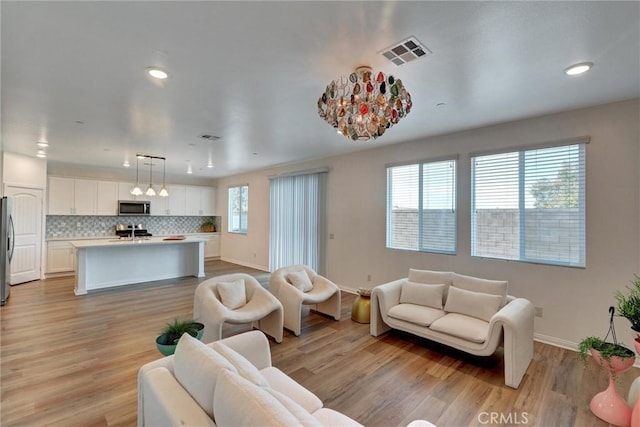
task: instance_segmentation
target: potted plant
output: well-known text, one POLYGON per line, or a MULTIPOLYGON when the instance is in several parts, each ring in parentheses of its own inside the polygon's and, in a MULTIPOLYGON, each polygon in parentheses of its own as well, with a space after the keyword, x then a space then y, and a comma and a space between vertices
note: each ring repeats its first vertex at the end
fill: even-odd
POLYGON ((204 222, 201 226, 202 233, 203 232, 215 232, 216 228, 215 229, 215 224, 212 219, 208 219, 208 220, 204 222))
POLYGON ((619 316, 623 317, 630 321, 632 330, 640 334, 640 276, 635 275, 635 280, 631 282, 632 286, 627 286, 626 288, 627 292, 617 291, 615 295, 617 303, 617 309, 619 316))
POLYGON ((161 353, 166 356, 171 355, 175 352, 175 348, 179 340, 185 332, 198 339, 202 337, 204 330, 204 325, 191 319, 185 320, 179 320, 176 318, 171 322, 166 324, 160 334, 156 339, 156 346, 161 353))

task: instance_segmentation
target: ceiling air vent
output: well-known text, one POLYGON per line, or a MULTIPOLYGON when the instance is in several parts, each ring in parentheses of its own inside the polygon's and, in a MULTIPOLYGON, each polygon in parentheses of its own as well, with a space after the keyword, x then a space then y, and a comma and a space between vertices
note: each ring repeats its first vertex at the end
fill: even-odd
POLYGON ((378 53, 382 55, 388 60, 398 66, 403 65, 411 61, 430 55, 432 52, 413 36, 412 36, 404 40, 378 52, 378 53))
POLYGON ((211 141, 216 141, 222 138, 219 136, 212 135, 208 134, 204 134, 200 136, 203 140, 204 139, 211 141))

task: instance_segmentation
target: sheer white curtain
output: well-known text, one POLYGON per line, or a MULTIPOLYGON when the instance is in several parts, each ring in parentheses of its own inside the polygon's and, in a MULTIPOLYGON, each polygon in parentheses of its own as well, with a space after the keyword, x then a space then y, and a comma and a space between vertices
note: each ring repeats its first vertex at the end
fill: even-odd
POLYGON ((270 178, 270 272, 284 266, 299 264, 306 264, 320 274, 324 274, 324 263, 325 235, 324 231, 325 217, 325 192, 326 170, 319 172, 307 173, 285 176, 278 176, 270 178))

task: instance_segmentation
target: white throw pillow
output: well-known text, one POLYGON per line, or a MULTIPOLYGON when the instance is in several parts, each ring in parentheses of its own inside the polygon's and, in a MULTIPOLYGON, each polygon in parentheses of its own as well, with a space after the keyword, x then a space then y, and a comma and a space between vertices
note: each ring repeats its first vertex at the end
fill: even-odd
POLYGON ((287 281, 302 292, 309 292, 313 287, 313 285, 305 270, 301 270, 288 273, 286 276, 287 281))
POLYGON ((443 295, 446 285, 442 284, 436 284, 432 285, 419 283, 415 283, 408 281, 402 284, 400 299, 400 303, 407 303, 430 307, 441 309, 443 308, 443 295))
POLYGON ((489 322, 491 318, 501 307, 503 299, 502 295, 495 295, 484 293, 470 291, 452 286, 449 289, 448 295, 444 310, 450 313, 456 313, 463 314, 489 322))
POLYGON ((236 369, 241 376, 251 382, 261 387, 270 387, 264 376, 260 372, 251 362, 234 350, 220 341, 217 341, 212 344, 213 349, 226 358, 236 369))
POLYGON ((296 417, 292 414, 273 396, 266 391, 238 375, 223 371, 216 385, 214 397, 212 401, 215 414, 215 422, 218 427, 256 426, 288 426, 301 425, 296 417))
POLYGON ((410 282, 428 284, 439 284, 452 285, 452 277, 453 273, 451 272, 436 271, 424 270, 410 269, 409 272, 408 279, 410 282))
POLYGON ((213 418, 213 402, 216 383, 222 371, 238 372, 228 360, 211 348, 188 334, 184 334, 177 344, 174 356, 174 371, 176 379, 208 415, 213 418))
POLYGON ((453 275, 453 286, 470 291, 496 295, 501 295, 503 299, 501 306, 503 306, 506 302, 508 282, 506 281, 491 280, 462 275, 455 273, 453 275))
POLYGON ((219 282, 217 285, 217 290, 223 305, 232 310, 242 307, 246 304, 246 295, 244 279, 239 279, 232 282, 219 282))

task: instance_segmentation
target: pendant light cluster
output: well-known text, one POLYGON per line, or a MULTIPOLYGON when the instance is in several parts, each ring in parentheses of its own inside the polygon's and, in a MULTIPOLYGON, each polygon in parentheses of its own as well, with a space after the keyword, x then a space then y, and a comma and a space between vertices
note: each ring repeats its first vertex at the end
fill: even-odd
POLYGON ((136 183, 134 187, 130 193, 135 196, 139 196, 144 194, 150 196, 154 196, 158 195, 162 197, 167 197, 169 194, 166 188, 165 180, 166 174, 166 159, 167 158, 163 157, 141 154, 136 154, 136 183), (143 160, 147 158, 150 159, 150 174, 149 185, 147 189, 143 194, 143 192, 139 185, 139 160, 142 159, 143 160), (152 178, 153 159, 163 160, 163 184, 161 189, 157 194, 153 187, 152 178))

